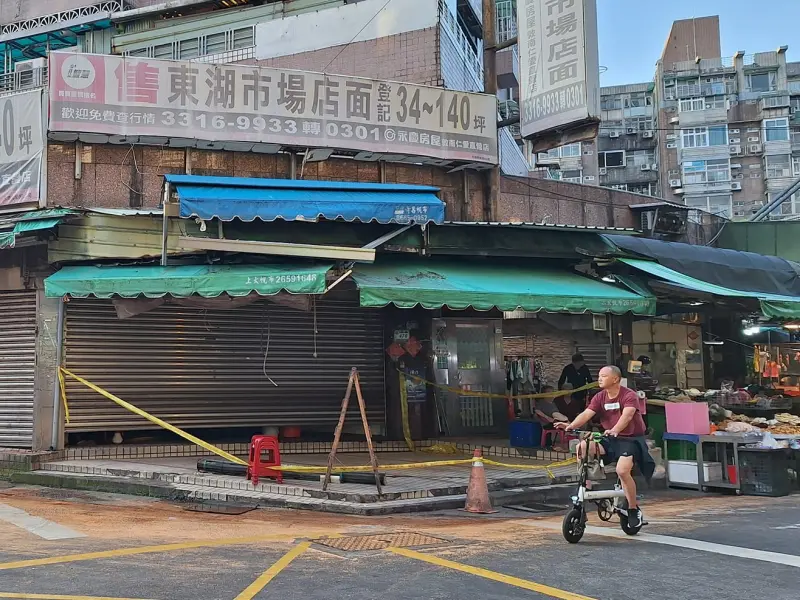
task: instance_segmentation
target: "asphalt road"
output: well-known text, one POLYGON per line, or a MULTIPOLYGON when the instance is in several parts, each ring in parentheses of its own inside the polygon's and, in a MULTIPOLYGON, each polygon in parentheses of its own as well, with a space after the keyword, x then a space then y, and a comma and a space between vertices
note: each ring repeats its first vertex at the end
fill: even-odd
POLYGON ((36 488, 0 489, 0 597, 46 600, 139 599, 183 600, 312 599, 501 599, 545 598, 622 600, 763 598, 767 600, 797 600, 800 574, 800 496, 778 499, 667 494, 647 501, 645 513, 650 523, 638 538, 625 537, 614 523, 603 525, 596 517, 590 519, 592 527, 578 545, 566 544, 559 532, 561 514, 542 515, 506 509, 488 517, 474 517, 455 511, 433 515, 367 518, 287 511, 256 511, 236 516, 196 513, 158 501, 78 492, 57 493, 36 488), (400 532, 414 532, 438 538, 436 545, 351 551, 333 549, 314 541, 330 536, 385 535, 400 532))

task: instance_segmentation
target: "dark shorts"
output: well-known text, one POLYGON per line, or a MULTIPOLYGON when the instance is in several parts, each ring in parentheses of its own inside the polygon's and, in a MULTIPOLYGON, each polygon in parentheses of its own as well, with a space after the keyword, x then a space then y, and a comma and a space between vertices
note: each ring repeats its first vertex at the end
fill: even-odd
POLYGON ((644 437, 620 437, 612 438, 606 437, 600 442, 605 452, 603 459, 605 464, 610 464, 617 461, 619 458, 631 456, 634 460, 634 464, 638 465, 642 465, 644 461, 643 449, 646 448, 646 442, 644 437))

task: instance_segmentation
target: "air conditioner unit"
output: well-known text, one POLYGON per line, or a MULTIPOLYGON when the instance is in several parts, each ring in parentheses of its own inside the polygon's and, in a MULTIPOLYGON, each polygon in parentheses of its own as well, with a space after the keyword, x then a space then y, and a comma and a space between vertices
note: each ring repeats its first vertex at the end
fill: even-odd
POLYGON ((731 154, 739 154, 743 151, 741 145, 730 145, 729 148, 731 154))
POLYGON ((630 128, 630 127, 626 129, 626 134, 630 135, 631 134, 635 134, 639 131, 635 128, 630 128))
POLYGON ((730 138, 729 141, 730 144, 738 144, 741 142, 740 138, 730 138))
POLYGON ((758 179, 762 177, 760 173, 751 173, 750 176, 750 178, 754 179, 758 179))
POLYGON ((595 180, 595 177, 593 176, 584 176, 583 178, 584 182, 593 181, 595 180))
POLYGON ((669 149, 672 149, 677 148, 677 144, 675 143, 669 143, 665 146, 669 149))
POLYGON ((19 61, 14 65, 15 77, 15 87, 18 89, 23 88, 44 86, 44 70, 47 64, 47 58, 36 58, 31 60, 19 61))
POLYGON ((674 124, 676 124, 680 122, 680 118, 676 116, 677 117, 674 117, 670 118, 669 123, 674 124))
POLYGON ((654 162, 651 166, 651 170, 653 171, 657 171, 658 169, 658 165, 655 163, 654 162))
POLYGON ((750 153, 757 154, 762 152, 762 145, 760 144, 752 144, 748 146, 748 150, 750 153))
POLYGON ((615 139, 620 137, 620 133, 616 131, 612 131, 609 133, 609 137, 613 139, 615 139))
POLYGON ((676 140, 677 139, 677 135, 675 134, 669 134, 664 138, 668 141, 676 140))
POLYGON ((649 130, 643 132, 642 137, 646 139, 650 139, 654 137, 654 132, 649 130))
POLYGON ((742 190, 742 184, 739 182, 731 182, 731 190, 735 191, 739 191, 742 190))
POLYGON ((729 132, 731 134, 739 134, 740 132, 740 130, 738 129, 730 129, 729 132))
POLYGON ((681 187, 681 188, 674 189, 674 193, 677 195, 681 195, 685 193, 685 192, 684 188, 681 187))
POLYGON ((640 166, 640 170, 643 171, 650 171, 650 169, 651 169, 649 164, 643 164, 640 166))
POLYGON ((680 188, 681 186, 681 180, 679 179, 672 179, 668 181, 671 188, 680 188))
POLYGON ((742 165, 737 163, 731 163, 730 166, 731 169, 741 169, 742 167, 742 165))
POLYGON ((603 167, 602 167, 600 168, 599 169, 599 174, 602 175, 607 175, 607 168, 603 167))
POLYGON ((747 139, 749 143, 758 143, 760 140, 761 139, 757 136, 751 136, 747 138, 747 139))

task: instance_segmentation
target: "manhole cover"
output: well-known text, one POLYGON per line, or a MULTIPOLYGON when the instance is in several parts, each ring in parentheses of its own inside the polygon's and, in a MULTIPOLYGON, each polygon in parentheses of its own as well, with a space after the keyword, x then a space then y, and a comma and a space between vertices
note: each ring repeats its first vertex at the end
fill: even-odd
POLYGON ((355 552, 385 549, 391 547, 414 547, 429 546, 449 543, 449 540, 415 532, 389 533, 331 538, 320 538, 311 541, 320 545, 347 552, 355 552))

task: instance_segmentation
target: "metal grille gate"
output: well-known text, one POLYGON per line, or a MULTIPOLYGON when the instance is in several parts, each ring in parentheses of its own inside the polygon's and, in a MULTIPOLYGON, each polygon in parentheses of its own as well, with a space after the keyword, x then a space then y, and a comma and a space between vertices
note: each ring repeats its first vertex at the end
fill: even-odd
POLYGON ((36 291, 22 291, 0 292, 0 446, 31 448, 33 441, 33 418, 36 353, 36 291))
MULTIPOLYGON (((351 367, 357 366, 371 424, 385 423, 384 359, 382 321, 379 311, 359 308, 354 291, 333 291, 316 301, 316 335, 314 314, 263 301, 233 310, 203 310, 167 305, 128 319, 118 319, 111 300, 84 299, 71 301, 67 306, 65 364, 68 369, 139 407, 181 428, 300 425, 335 425, 351 367)), ((153 425, 73 381, 66 382, 71 421, 67 428, 69 432, 152 429, 153 425)))

